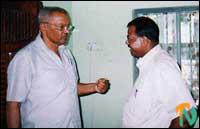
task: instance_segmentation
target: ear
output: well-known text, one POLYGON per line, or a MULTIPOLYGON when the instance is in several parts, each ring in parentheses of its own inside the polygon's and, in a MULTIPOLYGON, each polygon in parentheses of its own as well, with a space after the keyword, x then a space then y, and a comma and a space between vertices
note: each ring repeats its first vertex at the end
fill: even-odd
POLYGON ((150 40, 145 36, 142 37, 143 44, 144 46, 149 47, 151 44, 151 40, 150 40))
POLYGON ((147 43, 147 39, 144 35, 143 37, 140 37, 140 39, 142 43, 143 44, 141 44, 143 48, 147 46, 148 42, 147 43))

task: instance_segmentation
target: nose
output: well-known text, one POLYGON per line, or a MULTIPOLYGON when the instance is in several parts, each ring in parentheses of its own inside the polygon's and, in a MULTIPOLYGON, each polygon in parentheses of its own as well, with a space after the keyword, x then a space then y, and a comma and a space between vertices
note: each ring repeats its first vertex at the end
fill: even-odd
POLYGON ((129 43, 127 39, 125 43, 127 45, 129 45, 129 43))
POLYGON ((131 48, 130 45, 130 44, 127 39, 125 43, 129 48, 131 48))
POLYGON ((65 27, 63 31, 65 33, 69 33, 69 31, 67 27, 65 27))

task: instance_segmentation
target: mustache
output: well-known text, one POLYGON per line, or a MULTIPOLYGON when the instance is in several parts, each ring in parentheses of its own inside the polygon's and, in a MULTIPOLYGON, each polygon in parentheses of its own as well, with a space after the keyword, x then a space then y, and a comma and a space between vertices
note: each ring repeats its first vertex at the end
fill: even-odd
POLYGON ((63 35, 60 37, 65 38, 69 37, 67 36, 69 35, 63 35))

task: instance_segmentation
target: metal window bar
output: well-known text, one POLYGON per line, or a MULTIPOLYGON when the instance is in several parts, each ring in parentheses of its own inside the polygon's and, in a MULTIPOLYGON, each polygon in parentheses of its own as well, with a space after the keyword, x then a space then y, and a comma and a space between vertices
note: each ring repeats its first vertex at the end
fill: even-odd
MULTIPOLYGON (((182 47, 183 47, 185 47, 180 45, 189 45, 189 48, 186 47, 186 50, 188 49, 188 57, 186 54, 186 62, 188 61, 190 69, 189 74, 189 78, 188 78, 190 83, 190 87, 193 88, 195 86, 193 85, 197 85, 198 91, 199 89, 199 84, 196 84, 196 80, 198 83, 199 77, 199 72, 195 70, 199 70, 199 59, 198 61, 199 54, 198 56, 199 51, 198 46, 199 48, 199 42, 196 36, 197 36, 197 33, 192 26, 194 26, 194 24, 199 24, 199 21, 198 23, 194 23, 191 18, 193 13, 199 13, 199 6, 187 6, 183 7, 176 7, 160 8, 140 9, 134 10, 133 13, 133 18, 140 16, 150 16, 148 17, 154 16, 158 17, 159 15, 163 15, 165 19, 163 22, 165 22, 164 25, 164 43, 160 43, 167 47, 165 49, 169 47, 172 47, 173 50, 175 49, 176 51, 176 53, 173 51, 174 54, 176 54, 176 57, 177 63, 181 66, 185 64, 182 64, 182 56, 181 58, 182 47), (189 15, 189 43, 186 42, 184 43, 180 40, 184 37, 181 37, 181 13, 188 13, 189 15), (168 22, 169 14, 171 13, 175 13, 175 19, 174 19, 176 23, 175 32, 175 42, 171 44, 168 39, 168 34, 169 24, 166 22, 168 22), (196 57, 193 57, 195 53, 196 57), (197 73, 195 76, 195 72, 197 73), (174 49, 173 49, 173 45, 174 47, 174 49), (188 58, 189 56, 189 59, 187 59, 188 58)), ((138 75, 138 70, 135 66, 136 66, 136 60, 134 57, 133 61, 134 67, 134 81, 135 81, 138 75)), ((158 19, 155 18, 155 20, 158 24, 158 19)))
POLYGON ((176 40, 177 48, 176 46, 177 51, 176 54, 177 62, 179 65, 179 66, 183 65, 181 63, 181 55, 180 57, 181 53, 181 26, 180 21, 181 23, 180 18, 181 20, 180 15, 180 13, 177 13, 176 11, 176 40))

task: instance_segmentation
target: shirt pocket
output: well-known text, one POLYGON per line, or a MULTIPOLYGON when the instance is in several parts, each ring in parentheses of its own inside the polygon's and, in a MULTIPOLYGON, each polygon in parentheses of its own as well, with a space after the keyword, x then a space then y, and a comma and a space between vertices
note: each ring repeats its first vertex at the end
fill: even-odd
POLYGON ((33 79, 33 89, 41 89, 39 90, 44 89, 44 90, 46 89, 54 91, 55 90, 60 88, 58 87, 62 88, 59 86, 63 86, 63 83, 62 85, 64 78, 64 70, 63 70, 56 68, 46 67, 48 68, 44 68, 37 71, 33 79))
POLYGON ((135 91, 135 96, 134 103, 135 107, 134 112, 135 113, 139 115, 140 116, 146 116, 150 111, 152 107, 150 106, 152 105, 151 94, 149 90, 145 88, 136 88, 135 91), (139 114, 137 113, 141 113, 139 114))

